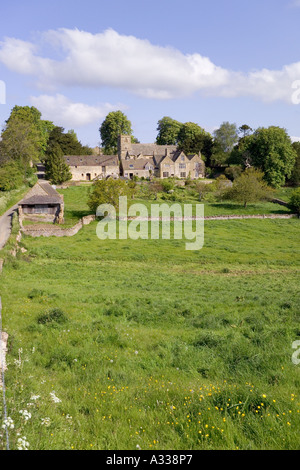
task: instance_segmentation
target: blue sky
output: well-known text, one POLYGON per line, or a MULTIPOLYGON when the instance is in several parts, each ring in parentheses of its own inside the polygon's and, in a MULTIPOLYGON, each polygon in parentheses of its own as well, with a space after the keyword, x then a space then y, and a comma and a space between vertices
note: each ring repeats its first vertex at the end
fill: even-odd
POLYGON ((131 119, 134 135, 142 142, 153 142, 156 137, 157 121, 166 115, 183 122, 194 121, 211 132, 224 121, 234 122, 239 126, 245 123, 253 128, 274 125, 286 128, 290 136, 299 138, 300 82, 300 0, 204 0, 109 0, 53 0, 49 3, 38 0, 11 0, 1 7, 0 26, 0 80, 6 84, 6 104, 0 104, 0 124, 4 124, 14 105, 35 105, 42 113, 43 117, 67 129, 74 129, 82 143, 94 146, 100 142, 99 127, 108 112, 120 109, 131 119))

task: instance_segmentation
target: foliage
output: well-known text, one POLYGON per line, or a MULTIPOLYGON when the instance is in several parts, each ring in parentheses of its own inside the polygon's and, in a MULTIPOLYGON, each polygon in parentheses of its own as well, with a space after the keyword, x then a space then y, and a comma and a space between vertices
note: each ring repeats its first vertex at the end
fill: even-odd
POLYGON ((284 185, 286 177, 290 177, 294 166, 297 154, 292 145, 291 140, 286 131, 286 130, 279 127, 272 126, 268 128, 259 128, 250 136, 243 138, 241 153, 248 155, 250 164, 264 172, 264 178, 267 183, 275 188, 284 185))
POLYGON ((255 202, 266 199, 270 196, 271 190, 263 180, 264 174, 260 171, 253 168, 249 168, 242 173, 233 183, 233 186, 224 194, 224 198, 231 199, 243 203, 245 208, 249 202, 255 202))
POLYGON ((203 153, 204 160, 208 163, 210 159, 212 151, 212 144, 213 146, 212 136, 197 124, 192 122, 187 122, 181 126, 178 136, 178 148, 186 154, 198 154, 200 151, 202 155, 203 153))
POLYGON ((241 165, 232 165, 225 169, 225 175, 229 180, 233 181, 242 174, 243 169, 241 165))
POLYGON ((118 139, 119 135, 129 135, 131 136, 133 132, 131 123, 128 119, 124 113, 120 111, 109 112, 99 129, 102 142, 102 146, 104 147, 104 152, 108 155, 113 154, 117 154, 118 148, 118 139))
POLYGON ((291 176, 289 182, 296 186, 300 185, 300 142, 294 142, 292 145, 293 149, 296 151, 297 155, 295 162, 294 168, 293 168, 291 176))
POLYGON ((65 132, 64 128, 57 126, 55 126, 50 133, 49 138, 45 159, 51 154, 52 154, 54 149, 60 148, 62 155, 92 155, 92 149, 87 146, 83 146, 78 140, 76 135, 74 131, 72 130, 65 132))
POLYGON ((0 191, 10 191, 21 187, 24 182, 24 175, 19 166, 15 162, 11 162, 4 165, 0 167, 0 191))
POLYGON ((60 184, 65 182, 71 180, 72 176, 69 167, 66 163, 63 157, 63 153, 60 146, 57 144, 53 144, 55 145, 51 145, 51 151, 47 154, 47 158, 45 160, 45 169, 46 179, 50 180, 52 184, 60 184))
POLYGON ((173 190, 175 186, 175 181, 171 179, 163 179, 161 182, 162 187, 165 192, 167 192, 173 190))
POLYGON ((183 124, 169 117, 164 117, 158 121, 158 125, 157 129, 158 133, 156 140, 157 145, 178 145, 179 133, 183 124))
POLYGON ((298 189, 294 190, 291 196, 290 201, 290 208, 298 214, 300 214, 300 188, 296 188, 298 189))
POLYGON ((216 142, 220 145, 221 149, 224 153, 229 153, 237 142, 238 140, 238 132, 236 124, 231 124, 228 122, 223 122, 220 127, 220 128, 214 131, 214 138, 216 142))
POLYGON ((30 132, 30 136, 36 144, 36 154, 32 156, 32 161, 40 161, 46 150, 50 132, 51 132, 55 125, 50 121, 41 119, 41 114, 39 110, 35 107, 23 106, 16 106, 12 110, 10 116, 6 122, 6 128, 4 134, 12 126, 19 125, 21 129, 26 123, 31 130, 30 132))
POLYGON ((238 132, 236 124, 231 124, 228 122, 223 122, 219 129, 214 131, 214 142, 212 159, 215 165, 221 165, 225 163, 238 140, 238 132))
POLYGON ((88 204, 89 207, 93 213, 96 213, 98 206, 105 204, 111 204, 117 210, 119 207, 119 197, 122 196, 132 197, 132 189, 127 185, 125 181, 119 180, 109 179, 107 180, 98 180, 93 183, 92 189, 89 195, 88 204))
POLYGON ((251 127, 246 124, 243 125, 238 128, 240 134, 241 132, 243 135, 243 137, 245 137, 250 134, 250 133, 254 131, 253 130, 251 127))

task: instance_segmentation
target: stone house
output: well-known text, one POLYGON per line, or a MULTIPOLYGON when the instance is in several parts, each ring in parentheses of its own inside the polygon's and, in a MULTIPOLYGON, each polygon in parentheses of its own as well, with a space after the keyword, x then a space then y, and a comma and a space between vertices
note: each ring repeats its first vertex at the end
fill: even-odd
POLYGON ((41 220, 47 222, 62 223, 64 215, 64 205, 63 196, 58 193, 47 181, 39 180, 27 194, 24 199, 20 202, 18 208, 20 219, 41 220))
POLYGON ((118 157, 117 155, 88 155, 86 156, 82 155, 80 156, 64 156, 64 161, 69 165, 72 176, 72 181, 92 181, 98 179, 105 179, 108 177, 112 177, 119 178, 120 172, 118 157))
POLYGON ((162 178, 176 177, 182 179, 190 177, 192 179, 203 178, 205 175, 205 164, 201 157, 201 154, 186 155, 175 146, 171 145, 166 146, 154 144, 135 144, 131 143, 131 136, 125 135, 120 135, 118 142, 118 155, 121 167, 121 174, 125 177, 132 179, 134 176, 148 178, 152 176, 162 178))

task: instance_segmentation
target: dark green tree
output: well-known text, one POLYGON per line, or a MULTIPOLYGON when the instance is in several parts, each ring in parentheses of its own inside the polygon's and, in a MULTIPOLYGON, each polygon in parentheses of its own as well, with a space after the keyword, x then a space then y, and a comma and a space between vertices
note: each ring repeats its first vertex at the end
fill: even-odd
POLYGON ((183 125, 183 124, 169 117, 164 117, 158 121, 158 126, 157 128, 158 134, 155 142, 159 145, 178 145, 178 139, 179 133, 183 125))
POLYGON ((69 167, 66 163, 63 157, 63 153, 59 145, 53 145, 51 152, 47 156, 45 160, 45 175, 48 180, 53 184, 61 184, 65 182, 70 180, 72 177, 69 167))
POLYGON ((53 152, 53 148, 59 146, 61 150, 63 155, 88 155, 92 154, 92 149, 87 146, 83 146, 80 141, 78 141, 77 137, 74 131, 72 130, 65 132, 63 127, 55 126, 50 134, 47 148, 46 153, 46 157, 53 152))
POLYGON ((187 122, 181 126, 178 136, 178 148, 186 154, 195 154, 201 152, 201 153, 208 166, 211 156, 213 143, 212 136, 197 124, 192 122, 187 122))
MULTIPOLYGON (((117 154, 118 148, 118 139, 119 135, 128 135, 132 136, 132 127, 131 123, 128 119, 124 113, 120 111, 114 111, 109 113, 101 125, 99 129, 102 142, 102 146, 104 149, 104 153, 108 155, 112 155, 117 154)), ((133 137, 133 142, 137 141, 133 137)))
POLYGON ((299 216, 300 214, 300 188, 298 188, 293 191, 291 196, 290 199, 290 205, 291 209, 297 213, 299 216))
POLYGON ((249 126, 247 124, 243 124, 243 125, 239 127, 239 133, 241 133, 243 137, 245 137, 249 135, 250 135, 251 132, 253 132, 253 129, 249 126))
POLYGON ((278 127, 272 126, 268 128, 259 128, 250 136, 244 137, 242 144, 242 153, 245 159, 247 157, 250 164, 264 172, 264 178, 267 183, 274 187, 281 187, 285 182, 286 178, 290 178, 294 167, 297 156, 297 152, 293 147, 290 138, 285 129, 278 127))
POLYGON ((300 142, 294 142, 292 145, 293 149, 296 151, 297 155, 295 162, 295 164, 292 171, 291 177, 289 181, 295 186, 298 186, 300 183, 300 142))

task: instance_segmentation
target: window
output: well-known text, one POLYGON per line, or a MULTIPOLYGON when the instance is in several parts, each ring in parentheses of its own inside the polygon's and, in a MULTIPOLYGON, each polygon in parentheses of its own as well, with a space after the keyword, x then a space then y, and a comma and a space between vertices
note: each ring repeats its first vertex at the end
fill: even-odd
POLYGON ((164 164, 165 169, 166 168, 169 168, 170 166, 170 164, 164 164))
POLYGON ((180 175, 181 178, 186 178, 186 172, 181 172, 180 175))
POLYGON ((105 173, 106 169, 106 167, 104 166, 102 166, 102 172, 105 173))
POLYGON ((169 176, 169 172, 163 172, 163 176, 164 178, 168 178, 169 176))
POLYGON ((182 169, 186 169, 186 164, 179 164, 179 168, 182 169))
POLYGON ((185 157, 183 156, 181 156, 181 161, 184 162, 185 161, 185 157))
POLYGON ((134 166, 135 165, 131 164, 130 163, 129 168, 134 168, 134 166))

